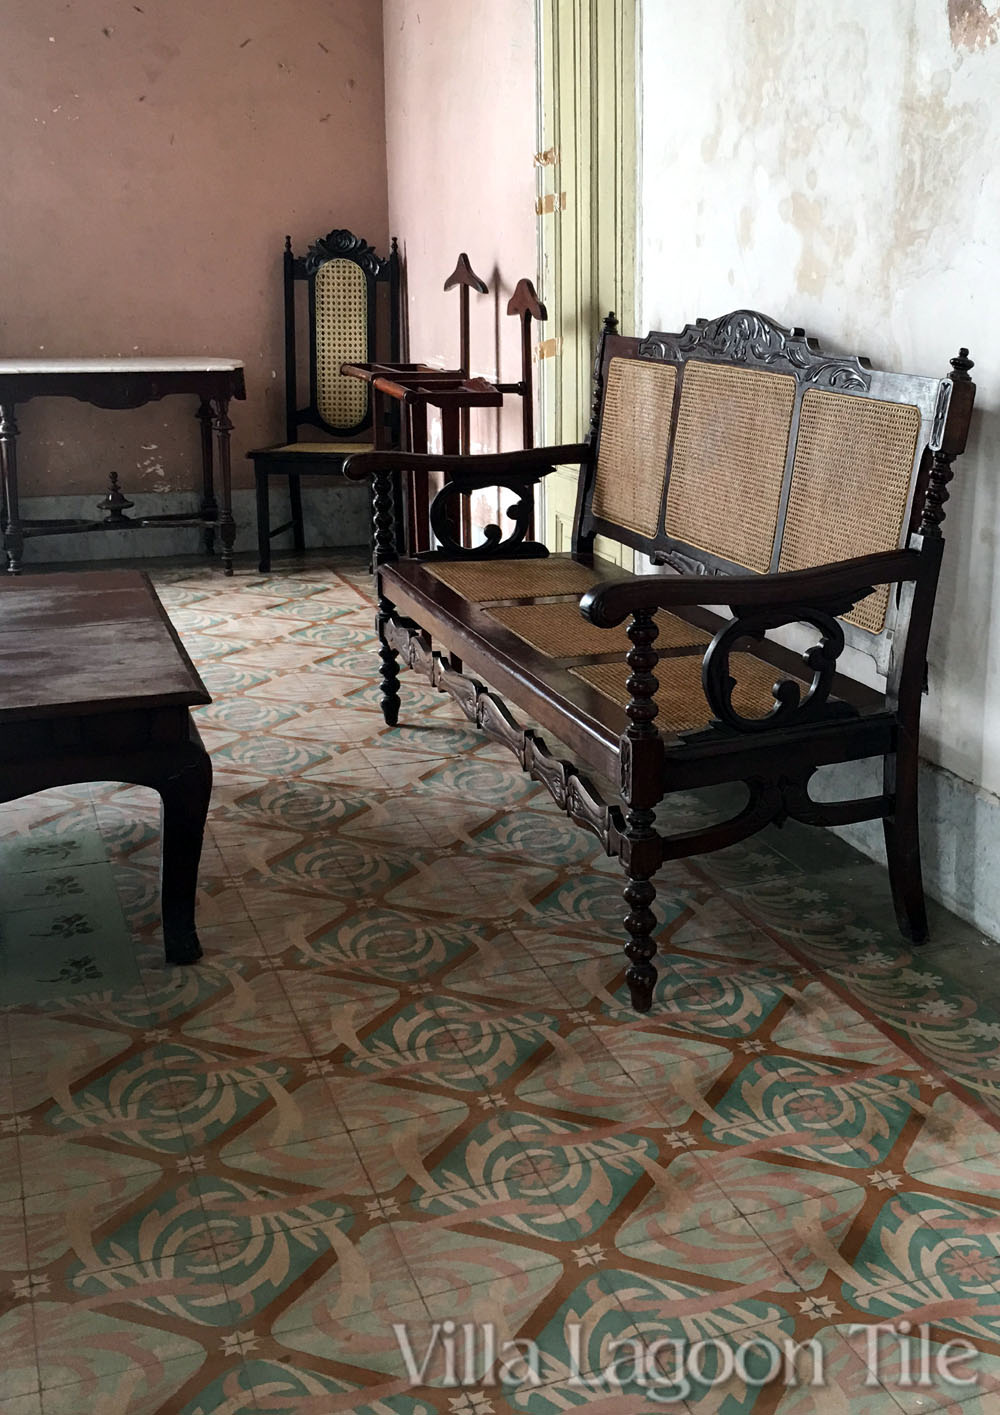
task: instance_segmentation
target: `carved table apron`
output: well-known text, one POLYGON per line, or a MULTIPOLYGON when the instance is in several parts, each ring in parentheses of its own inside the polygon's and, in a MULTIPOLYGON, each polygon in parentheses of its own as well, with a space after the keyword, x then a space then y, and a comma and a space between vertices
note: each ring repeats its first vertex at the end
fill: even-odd
POLYGON ((0 472, 2 476, 4 511, 4 545, 10 574, 19 574, 24 540, 30 537, 110 529, 138 529, 151 526, 201 526, 204 531, 206 552, 212 554, 215 529, 219 529, 224 572, 231 575, 235 525, 232 515, 229 402, 246 397, 242 362, 233 359, 188 357, 164 358, 127 358, 45 359, 0 359, 0 472), (204 494, 198 513, 171 513, 131 518, 125 513, 133 505, 121 492, 116 471, 110 470, 108 492, 97 509, 105 514, 103 520, 21 520, 19 510, 16 405, 37 397, 70 397, 105 409, 131 409, 176 393, 198 396, 204 494), (221 482, 219 503, 215 499, 212 438, 215 433, 221 482))
POLYGON ((0 803, 71 783, 112 780, 150 787, 161 795, 161 902, 166 959, 172 963, 191 963, 202 955, 194 922, 197 874, 212 782, 211 762, 189 713, 190 706, 211 701, 145 574, 134 571, 46 574, 0 583, 0 803))

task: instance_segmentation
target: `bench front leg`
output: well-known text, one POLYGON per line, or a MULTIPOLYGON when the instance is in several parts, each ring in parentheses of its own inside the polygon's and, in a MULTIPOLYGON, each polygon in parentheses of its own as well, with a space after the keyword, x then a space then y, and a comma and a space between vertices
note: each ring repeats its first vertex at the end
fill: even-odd
POLYGON ((658 710, 655 698, 658 683, 653 672, 658 658, 653 645, 659 631, 651 612, 638 610, 627 631, 633 645, 626 657, 631 673, 628 683, 631 698, 626 710, 629 725, 620 742, 620 781, 622 797, 626 805, 625 828, 621 843, 621 857, 627 876, 624 895, 629 910, 623 922, 629 936, 625 951, 630 961, 626 976, 633 1008, 642 1013, 650 1011, 658 972, 651 961, 656 952, 653 876, 662 861, 662 843, 655 827, 655 808, 662 796, 663 743, 653 723, 658 710))
POLYGON ((380 707, 387 726, 392 727, 397 726, 401 702, 399 691, 399 656, 388 640, 388 626, 392 622, 395 608, 389 600, 380 594, 376 616, 376 630, 379 639, 380 679, 380 707))

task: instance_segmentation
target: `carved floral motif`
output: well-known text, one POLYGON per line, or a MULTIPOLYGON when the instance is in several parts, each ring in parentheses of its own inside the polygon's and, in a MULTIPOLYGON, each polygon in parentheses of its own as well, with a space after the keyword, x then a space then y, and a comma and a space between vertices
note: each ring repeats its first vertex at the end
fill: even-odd
POLYGON ((304 261, 306 272, 311 275, 326 261, 333 258, 348 258, 360 265, 373 279, 378 277, 386 263, 369 244, 346 229, 341 228, 334 230, 310 245, 304 261))
POLYGON ((865 392, 870 388, 871 376, 858 358, 833 359, 824 357, 816 345, 799 328, 785 329, 757 311, 739 310, 715 319, 687 325, 677 337, 663 334, 652 335, 639 345, 639 356, 652 359, 677 359, 699 353, 737 363, 751 363, 805 375, 805 381, 836 389, 865 392))

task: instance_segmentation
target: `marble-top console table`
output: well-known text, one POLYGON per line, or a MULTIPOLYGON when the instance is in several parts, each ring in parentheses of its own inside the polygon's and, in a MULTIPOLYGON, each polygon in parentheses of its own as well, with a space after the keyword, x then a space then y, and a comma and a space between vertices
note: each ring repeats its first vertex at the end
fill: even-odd
POLYGON ((195 526, 203 528, 206 552, 213 553, 215 530, 219 531, 224 572, 231 575, 235 525, 232 513, 229 402, 233 399, 246 399, 243 364, 235 359, 191 357, 138 357, 100 358, 0 359, 0 473, 3 495, 3 540, 9 574, 20 573, 24 541, 32 537, 113 529, 138 529, 155 526, 195 526), (200 423, 203 481, 201 507, 196 511, 129 518, 127 512, 133 505, 121 491, 116 470, 110 470, 107 494, 97 506, 101 518, 69 520, 21 520, 19 507, 16 405, 40 397, 70 397, 103 409, 131 409, 176 393, 198 397, 197 417, 200 423), (219 499, 214 492, 213 432, 220 476, 219 499))

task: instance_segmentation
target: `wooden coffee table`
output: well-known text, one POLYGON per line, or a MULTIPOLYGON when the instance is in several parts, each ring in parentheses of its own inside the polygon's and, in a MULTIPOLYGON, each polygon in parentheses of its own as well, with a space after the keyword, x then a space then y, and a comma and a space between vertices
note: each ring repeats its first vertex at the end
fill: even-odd
POLYGON ((211 764, 188 709, 210 698, 145 574, 132 571, 48 574, 0 582, 0 803, 67 784, 109 780, 151 787, 161 795, 161 903, 166 960, 171 964, 193 963, 202 955, 194 921, 197 875, 212 784, 211 764))

